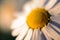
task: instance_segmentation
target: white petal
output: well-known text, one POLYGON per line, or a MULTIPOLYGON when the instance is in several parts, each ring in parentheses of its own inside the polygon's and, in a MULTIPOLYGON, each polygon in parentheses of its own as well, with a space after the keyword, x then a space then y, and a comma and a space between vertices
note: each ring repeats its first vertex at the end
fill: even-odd
POLYGON ((46 4, 45 9, 49 10, 49 9, 53 7, 58 0, 48 0, 50 1, 46 4))
POLYGON ((32 35, 33 31, 34 30, 30 29, 29 30, 24 40, 31 40, 32 35))
POLYGON ((59 24, 60 24, 60 16, 51 16, 51 20, 59 24))
POLYGON ((47 30, 50 35, 49 36, 55 40, 60 40, 60 35, 50 27, 46 27, 47 30))
POLYGON ((31 2, 27 2, 23 7, 23 8, 25 15, 28 15, 31 10, 32 10, 31 6, 31 2))
POLYGON ((20 29, 16 29, 12 31, 12 36, 16 36, 20 33, 20 29))
POLYGON ((52 15, 57 15, 55 16, 60 15, 60 2, 54 6, 55 7, 49 10, 52 15))
POLYGON ((60 28, 57 27, 52 24, 49 25, 53 25, 51 26, 55 29, 60 33, 60 28))
POLYGON ((47 0, 31 0, 33 1, 32 8, 38 8, 38 7, 42 8, 43 7, 47 0))
POLYGON ((19 34, 24 28, 23 24, 22 26, 17 28, 12 31, 12 36, 15 36, 19 35, 19 34))
POLYGON ((42 8, 44 4, 47 0, 32 0, 32 1, 25 4, 23 9, 24 9, 26 15, 28 15, 31 11, 32 10, 39 7, 40 8, 42 8))
POLYGON ((18 36, 17 36, 16 40, 23 40, 26 34, 27 34, 28 28, 25 24, 24 29, 22 29, 22 30, 18 36))
POLYGON ((47 36, 49 35, 47 32, 45 26, 42 30, 42 31, 45 36, 47 40, 52 40, 51 37, 47 36))
POLYGON ((41 38, 41 34, 40 30, 36 29, 35 29, 33 33, 32 40, 43 40, 41 38))
POLYGON ((24 24, 25 20, 26 19, 22 16, 19 17, 12 22, 11 29, 15 29, 19 27, 24 24))

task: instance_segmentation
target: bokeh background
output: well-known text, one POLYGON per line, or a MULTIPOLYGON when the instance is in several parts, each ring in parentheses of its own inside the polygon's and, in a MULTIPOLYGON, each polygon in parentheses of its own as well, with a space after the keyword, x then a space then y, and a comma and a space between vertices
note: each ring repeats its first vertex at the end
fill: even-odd
POLYGON ((0 40, 15 40, 15 37, 12 37, 11 32, 10 26, 12 21, 16 18, 15 13, 15 12, 19 12, 22 11, 22 8, 24 4, 28 1, 30 0, 0 0, 0 40))

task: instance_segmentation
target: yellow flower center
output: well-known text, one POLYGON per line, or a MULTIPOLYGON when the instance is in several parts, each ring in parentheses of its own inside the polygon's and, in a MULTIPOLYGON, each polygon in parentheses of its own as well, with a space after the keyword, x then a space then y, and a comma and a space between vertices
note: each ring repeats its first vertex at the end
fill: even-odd
POLYGON ((36 29, 40 29, 44 27, 45 27, 45 24, 46 26, 50 18, 48 11, 44 10, 46 9, 41 8, 37 8, 33 10, 32 10, 28 16, 27 17, 27 21, 26 19, 27 25, 30 27, 28 28, 36 29))

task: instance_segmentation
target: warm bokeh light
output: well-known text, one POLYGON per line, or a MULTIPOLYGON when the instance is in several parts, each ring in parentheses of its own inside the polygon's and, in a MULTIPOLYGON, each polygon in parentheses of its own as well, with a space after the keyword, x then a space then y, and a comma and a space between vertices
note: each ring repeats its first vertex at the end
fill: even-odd
POLYGON ((8 3, 4 3, 1 7, 1 29, 4 30, 10 30, 10 25, 12 21, 15 17, 14 15, 15 9, 15 5, 8 3))
POLYGON ((15 18, 15 17, 14 14, 15 16, 16 5, 14 5, 15 3, 14 4, 15 0, 13 3, 13 0, 0 0, 0 40, 14 40, 15 37, 12 37, 10 27, 11 23, 15 18))

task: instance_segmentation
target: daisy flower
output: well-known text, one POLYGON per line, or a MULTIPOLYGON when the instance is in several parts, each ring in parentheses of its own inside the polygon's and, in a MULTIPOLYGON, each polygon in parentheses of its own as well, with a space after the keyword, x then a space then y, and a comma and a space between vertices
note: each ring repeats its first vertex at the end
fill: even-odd
POLYGON ((30 2, 28 2, 24 5, 24 7, 23 7, 23 12, 20 12, 21 14, 18 16, 17 19, 14 20, 12 23, 11 28, 12 29, 12 34, 15 37, 15 36, 18 36, 16 37, 16 40, 42 40, 43 38, 42 38, 42 35, 44 35, 46 39, 46 40, 60 40, 60 28, 57 27, 57 25, 60 25, 59 19, 60 20, 60 18, 59 18, 59 13, 60 13, 60 2, 57 3, 58 0, 31 0, 30 2), (57 3, 57 4, 56 3, 57 3))

